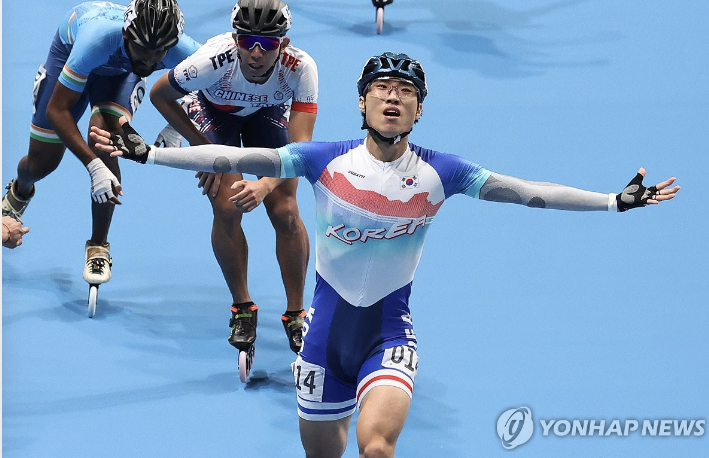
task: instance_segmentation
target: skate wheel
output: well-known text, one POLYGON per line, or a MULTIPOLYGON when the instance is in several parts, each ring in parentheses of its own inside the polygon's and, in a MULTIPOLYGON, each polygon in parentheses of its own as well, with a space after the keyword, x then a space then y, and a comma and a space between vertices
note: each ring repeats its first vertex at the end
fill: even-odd
POLYGON ((96 311, 97 302, 98 296, 98 285, 90 285, 89 291, 88 302, 88 317, 91 318, 93 317, 96 311))
POLYGON ((383 28, 384 18, 384 9, 383 7, 379 7, 376 11, 376 34, 380 34, 383 28))
POLYGON ((255 347, 252 345, 248 351, 239 351, 239 363, 238 363, 240 379, 242 383, 246 383, 252 366, 255 353, 255 347))

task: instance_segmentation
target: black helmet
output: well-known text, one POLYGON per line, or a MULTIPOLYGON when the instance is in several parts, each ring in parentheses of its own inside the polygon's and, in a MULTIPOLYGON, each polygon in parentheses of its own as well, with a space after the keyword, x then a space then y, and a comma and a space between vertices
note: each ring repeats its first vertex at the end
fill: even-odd
POLYGON ((184 25, 184 19, 176 0, 132 0, 125 13, 123 29, 127 40, 131 41, 146 49, 153 50, 168 49, 176 45, 183 31, 184 25))
POLYGON ((232 27, 236 30, 237 33, 279 37, 283 37, 291 27, 292 17, 288 7, 282 0, 239 0, 235 5, 232 11, 231 18, 232 27))
POLYGON ((384 77, 393 78, 398 78, 411 82, 417 89, 422 103, 427 94, 427 88, 424 71, 420 63, 403 53, 396 53, 386 52, 378 56, 374 56, 369 59, 363 68, 362 73, 357 82, 358 91, 360 96, 363 96, 369 84, 375 79, 384 77))

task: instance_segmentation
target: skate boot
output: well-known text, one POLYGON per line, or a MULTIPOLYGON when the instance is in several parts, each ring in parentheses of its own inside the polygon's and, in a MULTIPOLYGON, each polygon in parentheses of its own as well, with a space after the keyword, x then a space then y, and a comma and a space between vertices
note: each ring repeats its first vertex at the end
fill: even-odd
POLYGON ((291 350, 297 354, 301 349, 303 344, 302 337, 302 329, 304 324, 304 320, 307 315, 306 310, 302 310, 298 311, 286 311, 281 318, 289 343, 291 350))
POLYGON ((21 223, 21 218, 25 210, 31 199, 35 193, 35 189, 33 185, 30 197, 23 198, 18 195, 16 189, 15 180, 12 180, 6 187, 7 191, 2 200, 2 216, 9 216, 21 223))
POLYGON ((258 306, 251 302, 239 304, 234 304, 231 306, 232 316, 229 323, 231 330, 228 340, 230 344, 239 350, 246 352, 252 348, 256 338, 257 316, 258 306))
POLYGON ((110 256, 110 244, 108 243, 101 245, 94 245, 91 241, 87 241, 85 246, 86 258, 86 263, 83 273, 83 277, 86 282, 92 285, 97 285, 108 282, 111 277, 111 272, 112 260, 110 256))

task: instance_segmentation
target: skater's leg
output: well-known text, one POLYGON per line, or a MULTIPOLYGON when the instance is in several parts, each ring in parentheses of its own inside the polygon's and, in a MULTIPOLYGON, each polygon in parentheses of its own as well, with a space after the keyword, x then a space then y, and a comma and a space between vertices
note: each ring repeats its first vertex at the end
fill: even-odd
MULTIPOLYGON (((99 204, 92 200, 91 204, 92 216, 92 231, 90 241, 93 244, 99 245, 106 244, 109 231, 115 206, 110 204, 99 204)), ((114 132, 120 131, 120 128, 117 117, 97 112, 93 114, 90 119, 90 126, 96 126, 102 129, 114 132)), ((108 154, 94 148, 95 142, 89 137, 89 145, 93 151, 104 163, 120 182, 122 181, 119 165, 117 157, 112 157, 108 154)))
MULTIPOLYGON (((106 242, 115 206, 111 204, 99 204, 91 200, 92 226, 91 238, 87 241, 85 246, 86 260, 83 276, 84 280, 93 285, 101 284, 110 281, 112 261, 110 254, 110 244, 106 242)), ((89 125, 115 132, 119 130, 118 118, 111 115, 105 115, 98 112, 91 115, 89 125)), ((94 148, 95 142, 88 136, 90 147, 116 177, 121 182, 121 176, 117 158, 113 157, 94 148)))
POLYGON ((63 143, 52 143, 42 142, 31 138, 27 155, 20 160, 17 167, 17 177, 8 184, 7 192, 3 197, 2 205, 3 211, 3 216, 8 215, 19 221, 35 192, 34 183, 47 176, 57 168, 62 159, 65 149, 63 143))
MULTIPOLYGON (((30 138, 28 152, 19 162, 17 168, 17 176, 13 184, 13 191, 16 197, 27 202, 34 194, 34 184, 54 171, 58 166, 62 159, 66 149, 46 116, 47 107, 57 81, 67 57, 56 52, 62 48, 52 46, 46 62, 39 67, 35 80, 33 95, 33 114, 30 127, 30 138)), ((77 120, 86 108, 85 100, 80 99, 75 108, 74 116, 77 120)), ((54 39, 55 44, 59 39, 58 34, 54 39)))
POLYGON ((357 423, 357 438, 359 449, 360 458, 387 457, 393 457, 398 438, 403 428, 409 409, 411 398, 404 390, 393 386, 376 386, 367 393, 360 404, 360 412, 357 423))
POLYGON ((49 143, 30 138, 28 154, 19 161, 17 169, 17 178, 15 182, 15 187, 18 197, 25 198, 29 198, 33 193, 34 183, 46 177, 56 169, 62 160, 66 147, 61 143, 49 143))
MULTIPOLYGON (((59 35, 56 34, 46 61, 39 67, 35 80, 33 94, 33 113, 31 121, 28 154, 19 161, 17 168, 17 176, 13 183, 12 189, 3 200, 3 214, 10 213, 13 209, 20 210, 15 216, 19 218, 24 211, 30 199, 34 194, 34 184, 54 171, 61 162, 66 148, 46 116, 48 104, 68 56, 60 41, 59 35)), ((85 110, 88 102, 87 96, 80 96, 71 111, 75 121, 79 119, 85 110)))
POLYGON ((305 279, 309 255, 309 242, 306 230, 299 213, 296 198, 298 179, 292 178, 285 181, 273 190, 264 200, 266 210, 276 233, 276 254, 287 299, 287 310, 293 312, 302 310, 305 279))
POLYGON ((231 195, 231 186, 235 181, 243 179, 241 174, 222 174, 221 183, 216 197, 210 199, 214 215, 211 239, 214 254, 221 269, 234 303, 245 303, 251 301, 247 285, 248 245, 241 226, 242 215, 228 199, 231 195))
POLYGON ((341 457, 344 453, 346 448, 349 425, 351 420, 351 416, 333 421, 312 421, 299 418, 300 434, 302 444, 306 454, 306 458, 334 458, 341 457))

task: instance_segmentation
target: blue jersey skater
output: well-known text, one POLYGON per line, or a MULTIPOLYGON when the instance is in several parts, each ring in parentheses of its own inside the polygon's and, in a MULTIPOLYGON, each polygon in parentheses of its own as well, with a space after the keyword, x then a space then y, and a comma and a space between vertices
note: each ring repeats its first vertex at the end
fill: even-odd
MULTIPOLYGON (((57 81, 69 89, 82 94, 71 111, 76 122, 91 103, 92 112, 108 113, 119 117, 123 115, 130 119, 140 104, 146 92, 145 80, 132 72, 131 62, 126 52, 123 33, 125 6, 114 4, 110 2, 85 2, 74 7, 66 13, 60 24, 53 40, 45 63, 40 66, 35 82, 33 114, 30 133, 32 138, 43 142, 62 143, 46 116, 47 105, 57 81)), ((183 33, 177 44, 169 50, 157 69, 171 68, 199 49, 199 44, 183 33)))

